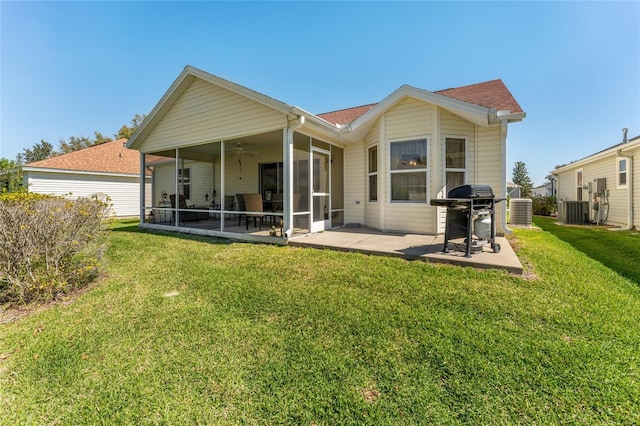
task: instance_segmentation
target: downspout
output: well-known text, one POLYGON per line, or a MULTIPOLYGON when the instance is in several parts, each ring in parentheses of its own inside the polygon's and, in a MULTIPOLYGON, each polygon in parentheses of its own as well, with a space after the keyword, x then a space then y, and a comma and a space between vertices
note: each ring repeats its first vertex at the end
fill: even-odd
POLYGON ((288 126, 284 133, 283 146, 285 170, 286 172, 284 177, 285 195, 283 198, 284 226, 283 237, 287 239, 290 238, 293 233, 293 207, 292 203, 293 199, 293 132, 303 126, 305 122, 305 116, 299 116, 296 120, 288 122, 288 126))
MULTIPOLYGON (((500 194, 501 198, 506 198, 507 196, 506 191, 507 171, 507 143, 508 121, 503 119, 501 122, 501 182, 502 186, 500 194)), ((506 234, 512 234, 513 231, 507 227, 506 219, 507 207, 507 203, 506 200, 501 203, 501 221, 500 225, 506 234)))
POLYGON ((628 159, 627 171, 628 175, 627 177, 628 187, 628 194, 627 198, 628 202, 628 222, 626 228, 608 228, 613 231, 626 230, 630 230, 634 228, 633 217, 634 217, 633 212, 634 203, 633 196, 633 156, 629 154, 624 154, 620 148, 616 153, 618 157, 622 157, 628 159))

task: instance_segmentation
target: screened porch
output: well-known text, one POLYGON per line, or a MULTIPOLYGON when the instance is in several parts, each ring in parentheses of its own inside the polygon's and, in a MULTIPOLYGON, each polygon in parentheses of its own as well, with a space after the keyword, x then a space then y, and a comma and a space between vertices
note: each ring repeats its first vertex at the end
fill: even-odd
POLYGON ((144 167, 152 172, 152 196, 142 200, 143 212, 146 226, 247 240, 282 238, 285 231, 285 217, 290 210, 292 214, 289 238, 333 228, 344 224, 344 153, 342 148, 297 132, 292 135, 292 156, 289 162, 284 150, 286 138, 284 129, 261 134, 144 154, 144 167), (290 180, 290 191, 286 190, 290 180))

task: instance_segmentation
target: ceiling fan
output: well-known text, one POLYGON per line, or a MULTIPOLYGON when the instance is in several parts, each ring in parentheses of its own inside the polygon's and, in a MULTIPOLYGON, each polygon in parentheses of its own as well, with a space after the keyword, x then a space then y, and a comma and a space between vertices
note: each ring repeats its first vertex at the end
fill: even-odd
POLYGON ((239 171, 239 178, 241 181, 242 177, 242 156, 244 155, 253 156, 255 153, 251 151, 247 151, 244 147, 241 142, 237 142, 233 148, 234 149, 230 152, 234 155, 238 155, 239 171))

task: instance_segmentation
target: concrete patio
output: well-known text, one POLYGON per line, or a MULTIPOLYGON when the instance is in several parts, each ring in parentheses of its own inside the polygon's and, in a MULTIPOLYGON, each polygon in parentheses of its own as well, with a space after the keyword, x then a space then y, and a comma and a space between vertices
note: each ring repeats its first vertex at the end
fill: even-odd
POLYGON ((288 244, 292 246, 307 247, 348 251, 375 255, 394 256, 412 260, 421 260, 429 262, 442 263, 486 269, 503 269, 515 274, 523 274, 523 268, 518 258, 505 237, 496 237, 496 241, 501 247, 500 253, 494 253, 488 245, 484 246, 482 252, 475 253, 469 258, 465 257, 464 252, 450 249, 449 253, 443 253, 444 235, 427 235, 392 233, 385 233, 366 228, 341 228, 290 239, 288 244))

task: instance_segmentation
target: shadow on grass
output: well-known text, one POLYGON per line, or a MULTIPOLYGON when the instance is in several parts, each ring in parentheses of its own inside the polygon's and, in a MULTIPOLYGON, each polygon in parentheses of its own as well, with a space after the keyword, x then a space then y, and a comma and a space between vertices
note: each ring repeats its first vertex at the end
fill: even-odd
POLYGON ((640 234, 636 231, 612 231, 606 228, 591 226, 572 226, 558 225, 556 219, 545 217, 534 217, 534 224, 539 227, 571 245, 591 258, 603 264, 623 276, 640 285, 640 234))
POLYGON ((216 237, 179 233, 181 232, 175 232, 141 228, 138 226, 139 222, 137 219, 124 219, 120 220, 116 220, 111 226, 109 231, 113 232, 121 232, 134 233, 151 234, 169 236, 176 238, 187 240, 204 242, 212 244, 231 244, 233 241, 222 238, 216 237))

